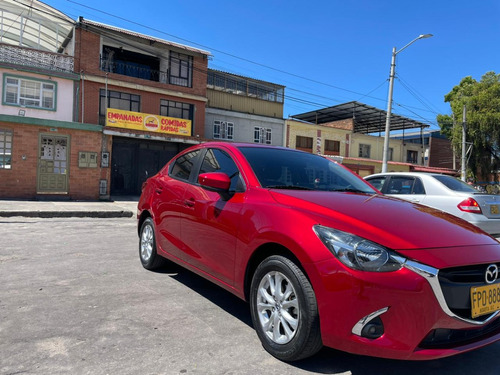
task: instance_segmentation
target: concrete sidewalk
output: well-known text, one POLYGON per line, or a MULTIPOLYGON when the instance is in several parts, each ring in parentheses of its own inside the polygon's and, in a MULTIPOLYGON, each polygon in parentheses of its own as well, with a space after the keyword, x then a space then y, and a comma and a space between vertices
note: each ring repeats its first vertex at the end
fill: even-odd
POLYGON ((127 218, 135 216, 137 211, 137 205, 139 197, 117 197, 107 201, 49 201, 27 200, 0 200, 0 217, 36 217, 45 218, 68 217, 122 218, 127 218))

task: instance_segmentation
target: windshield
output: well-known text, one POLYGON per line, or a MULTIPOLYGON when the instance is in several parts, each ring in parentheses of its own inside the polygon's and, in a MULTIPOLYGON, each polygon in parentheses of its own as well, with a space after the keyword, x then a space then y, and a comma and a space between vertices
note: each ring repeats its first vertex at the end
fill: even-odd
POLYGON ((454 191, 460 192, 475 193, 480 193, 475 188, 460 180, 450 176, 444 175, 434 175, 433 177, 437 180, 443 184, 448 188, 454 191))
POLYGON ((239 148, 250 164, 262 187, 267 188, 283 189, 306 190, 337 191, 358 192, 370 194, 376 193, 370 186, 347 170, 326 158, 316 155, 289 149, 278 149, 259 147, 243 147, 239 148))

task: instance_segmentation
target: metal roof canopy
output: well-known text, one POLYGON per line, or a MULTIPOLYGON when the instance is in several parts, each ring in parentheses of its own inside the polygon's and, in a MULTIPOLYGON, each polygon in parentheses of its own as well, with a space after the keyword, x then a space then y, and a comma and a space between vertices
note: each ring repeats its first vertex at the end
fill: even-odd
POLYGON ((67 37, 72 31, 75 22, 70 18, 61 12, 39 1, 33 0, 0 0, 0 42, 3 43, 52 52, 61 52, 67 37))
MULTIPOLYGON (((345 103, 309 112, 292 116, 292 118, 316 124, 323 124, 335 121, 350 119, 354 119, 354 127, 353 132, 367 134, 376 133, 384 133, 386 121, 387 112, 383 110, 355 101, 345 103)), ((396 115, 392 113, 390 131, 420 128, 422 129, 429 127, 429 125, 400 115, 396 115)))

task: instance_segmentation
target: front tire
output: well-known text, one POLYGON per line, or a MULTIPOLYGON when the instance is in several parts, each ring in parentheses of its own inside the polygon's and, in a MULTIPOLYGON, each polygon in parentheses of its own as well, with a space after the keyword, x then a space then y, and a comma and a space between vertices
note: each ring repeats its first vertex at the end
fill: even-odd
POLYGON ((144 268, 149 270, 153 270, 157 269, 161 267, 166 263, 166 259, 157 254, 157 249, 156 244, 154 223, 151 217, 146 218, 141 227, 140 233, 139 250, 139 254, 141 262, 144 268))
POLYGON ((250 294, 250 304, 253 323, 258 336, 266 350, 278 359, 285 361, 295 361, 311 356, 321 349, 322 345, 317 304, 314 292, 309 281, 300 268, 291 260, 282 256, 271 256, 263 261, 257 268, 252 279, 250 294))

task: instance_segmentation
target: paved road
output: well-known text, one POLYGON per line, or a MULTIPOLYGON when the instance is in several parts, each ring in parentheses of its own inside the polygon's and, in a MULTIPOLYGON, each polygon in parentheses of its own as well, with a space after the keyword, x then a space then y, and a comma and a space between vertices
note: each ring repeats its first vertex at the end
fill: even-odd
POLYGON ((500 343, 460 356, 430 362, 406 362, 356 356, 326 348, 312 358, 292 364, 277 361, 263 350, 252 328, 247 304, 201 278, 174 265, 170 265, 162 272, 150 272, 143 269, 138 259, 135 220, 129 218, 111 219, 74 218, 68 219, 40 219, 16 217, 0 219, 0 374, 278 374, 445 374, 497 374, 500 367, 500 343))

